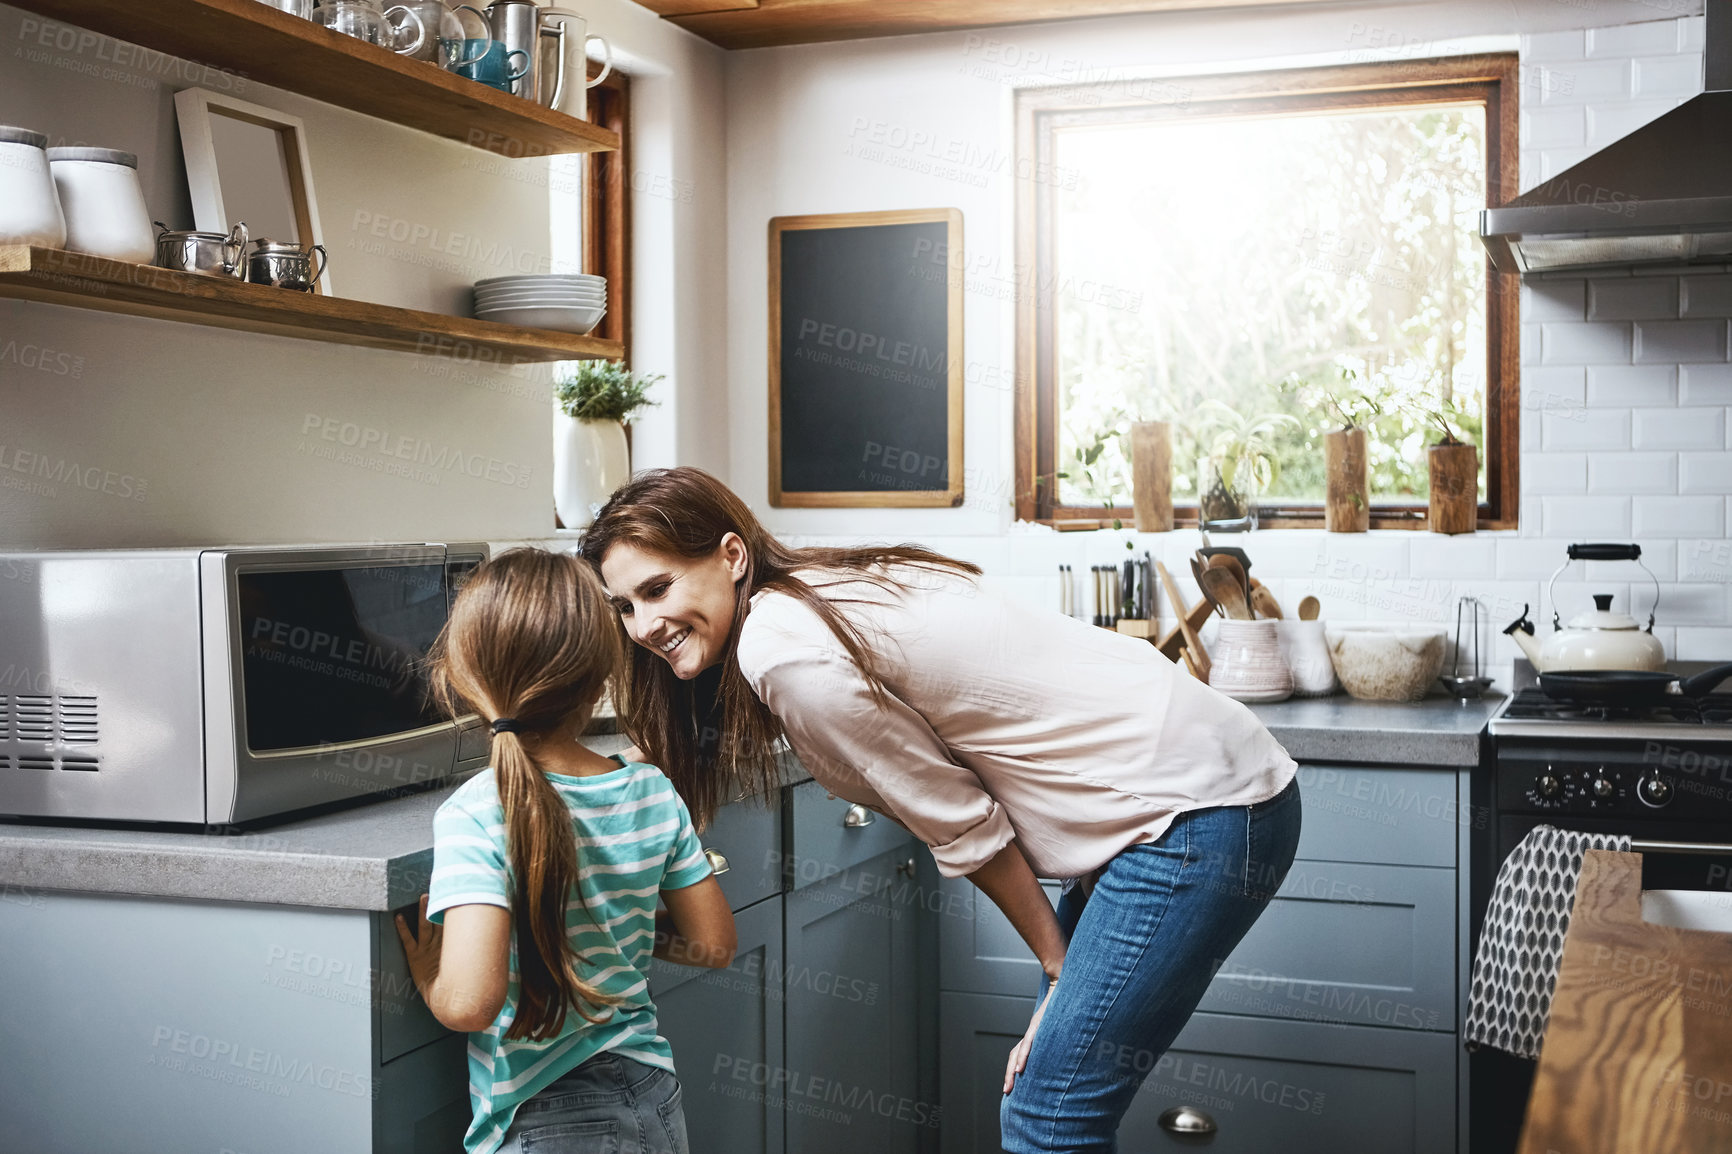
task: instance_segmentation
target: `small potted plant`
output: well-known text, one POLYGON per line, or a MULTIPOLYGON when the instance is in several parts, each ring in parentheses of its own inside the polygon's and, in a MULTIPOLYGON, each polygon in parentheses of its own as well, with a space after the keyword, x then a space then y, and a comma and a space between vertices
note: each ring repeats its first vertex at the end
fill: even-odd
POLYGON ((1382 414, 1381 404, 1360 386, 1357 371, 1343 368, 1339 387, 1322 386, 1319 390, 1323 406, 1342 422, 1341 427, 1323 433, 1325 468, 1325 528, 1332 532, 1366 532, 1369 528, 1368 462, 1365 426, 1382 414))
POLYGON ((659 374, 644 376, 632 373, 622 361, 581 361, 574 372, 556 381, 555 398, 557 409, 554 432, 554 494, 559 523, 566 528, 586 527, 613 491, 629 479, 631 471, 625 427, 640 409, 659 403, 648 399, 647 391, 664 378, 659 374))
POLYGON ((1274 439, 1283 428, 1299 428, 1298 419, 1279 412, 1245 416, 1217 399, 1202 401, 1194 431, 1202 454, 1198 463, 1199 526, 1208 531, 1247 531, 1257 528, 1256 498, 1273 484, 1279 474, 1274 439))
POLYGON ((1429 484, 1428 527, 1433 532, 1451 535, 1472 532, 1477 528, 1478 498, 1478 466, 1477 447, 1459 434, 1463 413, 1450 398, 1443 396, 1424 396, 1414 408, 1415 413, 1440 433, 1442 439, 1428 447, 1429 484))

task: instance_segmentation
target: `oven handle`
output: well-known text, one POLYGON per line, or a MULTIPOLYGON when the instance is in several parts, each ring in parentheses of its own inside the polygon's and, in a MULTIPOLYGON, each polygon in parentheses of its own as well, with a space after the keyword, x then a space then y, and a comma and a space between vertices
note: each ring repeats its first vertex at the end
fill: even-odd
POLYGON ((1632 839, 1629 849, 1634 852, 1645 852, 1706 855, 1732 855, 1732 844, 1722 844, 1691 842, 1675 842, 1632 839))

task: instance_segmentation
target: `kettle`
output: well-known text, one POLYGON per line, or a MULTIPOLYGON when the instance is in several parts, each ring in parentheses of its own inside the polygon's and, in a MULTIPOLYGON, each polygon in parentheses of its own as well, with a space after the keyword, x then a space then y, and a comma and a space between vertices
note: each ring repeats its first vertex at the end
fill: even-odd
MULTIPOLYGON (((1551 593, 1557 578, 1574 560, 1633 560, 1640 564, 1640 546, 1633 544, 1575 544, 1568 546, 1568 560, 1551 575, 1546 597, 1554 606, 1554 632, 1542 642, 1538 641, 1525 604, 1521 617, 1504 629, 1540 673, 1592 670, 1635 671, 1659 671, 1665 668, 1664 646, 1652 633, 1655 618, 1652 609, 1645 629, 1631 615, 1611 610, 1612 594, 1594 594, 1595 609, 1574 615, 1566 624, 1560 622, 1551 593)), ((1644 565, 1640 566, 1654 582, 1656 608, 1659 597, 1658 578, 1644 565)))

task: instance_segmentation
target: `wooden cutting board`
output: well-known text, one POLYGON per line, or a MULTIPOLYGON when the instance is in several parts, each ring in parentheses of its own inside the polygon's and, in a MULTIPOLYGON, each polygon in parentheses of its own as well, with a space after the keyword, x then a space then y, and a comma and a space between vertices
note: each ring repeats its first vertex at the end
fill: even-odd
POLYGON ((1712 1154, 1732 1151, 1732 935, 1646 924, 1641 915, 1641 854, 1591 850, 1586 853, 1561 959, 1560 972, 1519 1150, 1521 1154, 1712 1154))

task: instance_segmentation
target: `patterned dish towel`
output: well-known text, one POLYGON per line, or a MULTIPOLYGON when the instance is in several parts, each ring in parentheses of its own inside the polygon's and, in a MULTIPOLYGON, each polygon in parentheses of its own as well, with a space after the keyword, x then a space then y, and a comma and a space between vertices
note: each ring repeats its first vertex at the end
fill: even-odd
POLYGON ((1464 1041, 1494 1047, 1525 1058, 1537 1059, 1546 1028, 1584 853, 1587 849, 1629 850, 1629 836, 1581 833, 1540 825, 1525 836, 1501 866, 1489 904, 1474 963, 1464 1041))

